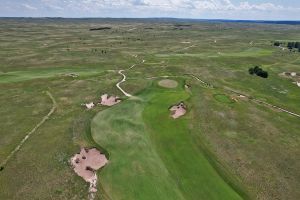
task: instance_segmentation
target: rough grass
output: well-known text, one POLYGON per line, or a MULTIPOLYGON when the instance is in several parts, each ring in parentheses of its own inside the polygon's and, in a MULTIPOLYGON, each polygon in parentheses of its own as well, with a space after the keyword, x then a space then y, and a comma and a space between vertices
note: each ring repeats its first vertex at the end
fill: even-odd
POLYGON ((231 104, 229 103, 233 103, 235 102, 226 95, 224 94, 215 94, 213 95, 216 100, 222 103, 226 103, 231 104))

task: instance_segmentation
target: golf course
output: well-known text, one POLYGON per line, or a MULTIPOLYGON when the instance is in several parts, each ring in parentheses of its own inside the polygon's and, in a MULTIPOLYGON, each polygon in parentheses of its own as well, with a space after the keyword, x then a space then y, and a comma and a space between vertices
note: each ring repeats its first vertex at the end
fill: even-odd
POLYGON ((300 25, 275 24, 247 22, 202 21, 165 19, 118 19, 16 18, 0 18, 0 104, 0 200, 30 200, 34 199, 53 200, 77 199, 114 200, 234 200, 246 199, 273 200, 297 200, 300 196, 300 160, 300 86, 300 52, 295 48, 282 48, 300 40, 300 25))

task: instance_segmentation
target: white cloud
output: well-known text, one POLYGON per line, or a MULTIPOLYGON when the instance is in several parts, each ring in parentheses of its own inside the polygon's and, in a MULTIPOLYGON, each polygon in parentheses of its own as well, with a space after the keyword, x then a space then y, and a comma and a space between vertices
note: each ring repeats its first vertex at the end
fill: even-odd
POLYGON ((24 9, 33 10, 37 10, 37 8, 32 6, 28 4, 22 4, 22 7, 26 8, 24 9))
POLYGON ((261 10, 263 11, 284 9, 284 7, 280 5, 276 5, 272 3, 268 2, 256 4, 252 4, 247 1, 241 2, 238 4, 234 4, 229 0, 163 0, 101 0, 40 0, 43 4, 54 9, 60 9, 65 8, 77 10, 79 9, 84 10, 88 10, 93 11, 99 9, 104 9, 106 8, 111 9, 115 8, 116 9, 120 8, 129 9, 147 9, 170 10, 176 11, 181 10, 208 10, 215 11, 238 10, 261 10))
POLYGON ((287 16, 294 19, 295 18, 300 17, 300 3, 292 7, 291 4, 279 5, 274 3, 274 0, 262 0, 257 3, 252 3, 255 1, 247 0, 236 1, 230 0, 11 0, 6 2, 0 7, 0 11, 9 15, 14 15, 12 13, 18 13, 18 15, 26 11, 26 15, 33 13, 37 16, 52 16, 75 17, 178 17, 201 18, 233 18, 237 19, 242 17, 250 19, 257 18, 284 18, 287 16))

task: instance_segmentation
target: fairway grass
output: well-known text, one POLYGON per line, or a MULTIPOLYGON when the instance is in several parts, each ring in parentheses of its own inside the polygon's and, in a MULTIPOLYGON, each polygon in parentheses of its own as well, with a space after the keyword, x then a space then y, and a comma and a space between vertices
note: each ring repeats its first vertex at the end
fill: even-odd
POLYGON ((168 107, 182 100, 188 100, 189 94, 182 89, 166 89, 153 86, 139 95, 141 100, 128 100, 112 108, 99 113, 92 121, 92 135, 95 141, 110 153, 110 161, 100 174, 100 181, 102 182, 104 189, 112 199, 204 199, 225 199, 232 200, 241 198, 219 175, 216 170, 212 167, 198 146, 193 141, 189 133, 189 122, 188 117, 175 120, 170 117, 168 107))

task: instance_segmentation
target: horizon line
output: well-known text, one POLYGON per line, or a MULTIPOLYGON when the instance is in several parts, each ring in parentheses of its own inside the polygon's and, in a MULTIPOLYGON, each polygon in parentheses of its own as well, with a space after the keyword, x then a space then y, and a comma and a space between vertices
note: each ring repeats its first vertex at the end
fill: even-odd
POLYGON ((172 19, 191 20, 201 20, 214 21, 212 20, 221 21, 252 21, 271 22, 300 22, 300 19, 290 20, 292 19, 239 19, 219 18, 190 18, 170 17, 58 17, 60 16, 54 17, 46 17, 48 16, 42 17, 16 16, 0 16, 0 18, 20 18, 39 19, 43 19, 47 18, 50 19, 172 19))

